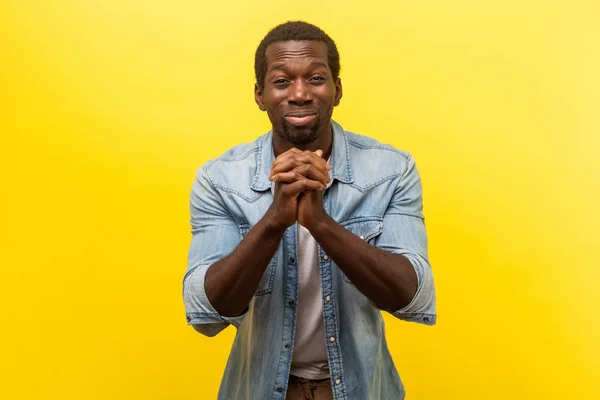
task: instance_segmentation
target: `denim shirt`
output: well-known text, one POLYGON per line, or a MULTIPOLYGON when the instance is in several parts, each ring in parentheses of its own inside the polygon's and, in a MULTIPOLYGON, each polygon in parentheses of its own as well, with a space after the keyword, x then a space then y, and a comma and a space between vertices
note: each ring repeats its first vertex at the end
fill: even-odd
MULTIPOLYGON (((191 193, 191 224, 192 239, 189 251, 187 271, 183 280, 183 296, 188 324, 207 336, 214 336, 231 324, 237 331, 222 380, 218 398, 226 400, 264 399, 285 400, 292 357, 297 314, 298 286, 296 223, 287 229, 244 314, 231 318, 220 315, 209 302, 204 287, 205 274, 210 265, 230 254, 254 225, 262 218, 273 200, 273 184, 268 178, 274 156, 271 131, 251 143, 238 145, 199 169, 191 193)), ((330 163, 332 182, 323 195, 324 210, 339 224, 373 246, 389 252, 402 254, 412 263, 418 278, 418 289, 412 301, 405 307, 390 313, 399 319, 430 325, 436 323, 435 292, 431 268, 428 260, 426 232, 422 212, 422 195, 420 179, 412 155, 366 137, 345 131, 333 121, 333 145, 330 163)), ((336 400, 403 399, 405 392, 387 346, 382 311, 358 290, 331 258, 318 246, 326 347, 333 393, 336 400)))

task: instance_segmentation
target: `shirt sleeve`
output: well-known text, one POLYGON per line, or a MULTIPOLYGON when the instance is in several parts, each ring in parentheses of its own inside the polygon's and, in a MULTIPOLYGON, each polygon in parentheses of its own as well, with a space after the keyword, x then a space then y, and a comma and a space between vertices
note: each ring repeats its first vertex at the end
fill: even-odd
POLYGON ((241 323, 245 315, 231 318, 220 315, 211 304, 206 294, 204 283, 207 269, 214 263, 229 255, 241 241, 241 232, 224 203, 219 193, 212 184, 207 174, 206 167, 202 167, 197 173, 192 188, 190 199, 191 231, 192 237, 188 255, 188 266, 183 281, 183 297, 186 314, 186 321, 199 332, 208 336, 214 336, 231 324, 238 327, 241 323))
POLYGON ((432 271, 428 258, 426 229, 424 222, 422 202, 422 188, 419 174, 412 156, 409 155, 405 167, 405 171, 401 175, 383 219, 383 231, 375 240, 374 246, 392 253, 401 254, 407 258, 414 268, 418 279, 418 287, 415 295, 408 305, 391 313, 398 319, 430 325, 436 324, 436 297, 432 271))

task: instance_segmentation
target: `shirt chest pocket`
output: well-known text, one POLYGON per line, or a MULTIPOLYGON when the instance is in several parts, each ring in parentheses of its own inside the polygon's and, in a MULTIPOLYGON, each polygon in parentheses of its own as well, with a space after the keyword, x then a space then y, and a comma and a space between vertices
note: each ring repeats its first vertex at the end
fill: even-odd
MULTIPOLYGON (((372 241, 383 232, 383 222, 382 218, 372 217, 374 218, 355 218, 341 223, 340 225, 357 236, 362 240, 368 243, 372 241)), ((340 270, 345 281, 349 283, 352 283, 350 279, 340 270)))
MULTIPOLYGON (((273 292, 273 288, 277 266, 277 262, 279 250, 277 250, 268 265, 254 294, 254 296, 259 296, 269 294, 273 292)), ((241 237, 242 240, 251 229, 250 225, 246 224, 239 225, 241 237)))

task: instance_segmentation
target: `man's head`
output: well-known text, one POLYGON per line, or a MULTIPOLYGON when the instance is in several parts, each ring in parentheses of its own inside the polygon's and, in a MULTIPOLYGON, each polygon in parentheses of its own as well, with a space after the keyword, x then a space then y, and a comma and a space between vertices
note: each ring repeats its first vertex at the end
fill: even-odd
POLYGON ((316 26, 302 21, 291 21, 279 25, 272 29, 263 39, 256 50, 254 66, 257 84, 260 89, 264 89, 265 74, 267 70, 266 50, 269 45, 277 42, 294 41, 320 41, 327 45, 328 64, 334 79, 339 78, 340 66, 340 60, 338 51, 335 42, 322 30, 316 26))
POLYGON ((257 83, 255 87, 255 98, 260 109, 267 112, 273 125, 273 131, 278 138, 298 147, 309 147, 326 144, 325 137, 331 137, 331 128, 330 123, 333 107, 338 105, 342 95, 342 89, 339 77, 339 55, 335 44, 331 38, 316 26, 298 21, 280 25, 271 30, 258 46, 255 59, 255 68, 257 83))

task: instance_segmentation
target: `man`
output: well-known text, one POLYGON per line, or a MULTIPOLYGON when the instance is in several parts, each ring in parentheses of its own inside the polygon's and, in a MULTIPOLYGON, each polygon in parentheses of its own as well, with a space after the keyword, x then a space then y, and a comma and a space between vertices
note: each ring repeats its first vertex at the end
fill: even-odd
POLYGON ((219 399, 403 399, 404 389, 387 348, 381 309, 400 319, 432 325, 436 321, 434 284, 427 254, 426 234, 423 220, 420 178, 411 155, 366 137, 347 132, 330 119, 342 96, 339 57, 334 41, 319 28, 303 22, 287 22, 271 30, 257 48, 255 99, 260 109, 267 112, 273 130, 251 143, 237 146, 199 169, 191 194, 192 239, 183 291, 188 323, 201 333, 212 337, 231 324, 238 328, 220 388, 219 399))

